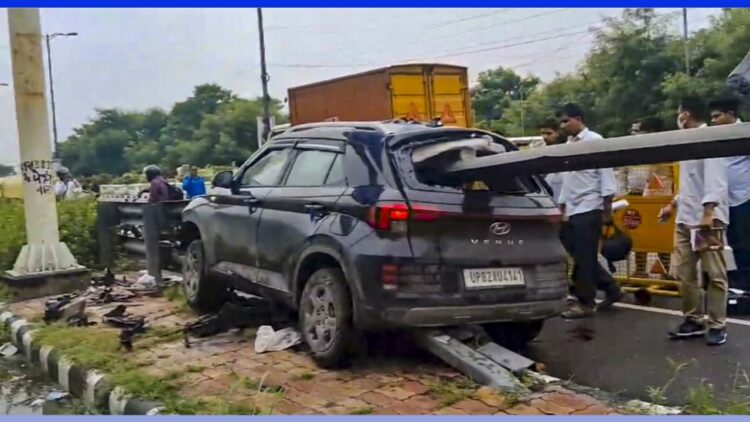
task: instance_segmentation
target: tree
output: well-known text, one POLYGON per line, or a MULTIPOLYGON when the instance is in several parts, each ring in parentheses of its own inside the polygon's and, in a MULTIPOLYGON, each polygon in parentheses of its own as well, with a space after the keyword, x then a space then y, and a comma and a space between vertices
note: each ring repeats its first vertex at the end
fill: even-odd
POLYGON ((478 125, 488 128, 497 128, 498 122, 503 118, 505 111, 515 102, 526 98, 533 93, 540 83, 540 79, 534 76, 522 77, 517 74, 511 69, 499 67, 498 68, 484 71, 479 74, 477 84, 473 91, 472 104, 478 125))
POLYGON ((0 164, 0 177, 5 177, 15 175, 15 170, 13 166, 6 165, 0 164))
MULTIPOLYGON (((262 112, 260 99, 251 100, 241 99, 230 91, 213 84, 196 86, 191 97, 174 105, 169 113, 154 108, 141 113, 108 109, 98 110, 95 117, 74 131, 74 135, 61 145, 62 160, 74 174, 84 175, 105 174, 119 176, 132 171, 138 172, 147 164, 159 164, 165 172, 170 173, 182 164, 205 165, 229 165, 234 161, 245 160, 257 146, 257 118, 262 112)), ((271 108, 278 122, 286 121, 281 113, 282 103, 273 99, 271 108)))

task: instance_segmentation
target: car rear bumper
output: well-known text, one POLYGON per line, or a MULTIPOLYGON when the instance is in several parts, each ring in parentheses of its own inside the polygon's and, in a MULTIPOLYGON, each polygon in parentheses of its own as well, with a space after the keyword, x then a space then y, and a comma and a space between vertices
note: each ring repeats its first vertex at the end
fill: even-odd
POLYGON ((421 307, 391 307, 377 310, 372 308, 366 309, 361 316, 359 323, 367 328, 373 328, 385 326, 406 327, 432 327, 514 321, 527 321, 544 319, 559 315, 565 308, 565 299, 556 300, 516 303, 509 303, 485 305, 421 307))

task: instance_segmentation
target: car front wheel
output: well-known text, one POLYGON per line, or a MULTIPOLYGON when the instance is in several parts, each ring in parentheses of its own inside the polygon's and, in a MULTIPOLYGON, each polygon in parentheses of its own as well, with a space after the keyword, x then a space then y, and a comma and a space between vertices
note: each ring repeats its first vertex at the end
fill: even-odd
POLYGON ((191 242, 186 251, 183 263, 183 281, 182 285, 184 294, 188 305, 195 310, 201 312, 211 312, 219 310, 223 304, 227 301, 229 293, 226 284, 210 276, 207 270, 207 266, 202 241, 198 239, 191 242))
POLYGON ((315 361, 322 367, 337 367, 345 364, 350 353, 354 334, 352 326, 352 310, 351 299, 344 275, 341 270, 334 268, 323 268, 312 274, 305 285, 301 298, 299 316, 301 333, 304 339, 310 348, 315 361))

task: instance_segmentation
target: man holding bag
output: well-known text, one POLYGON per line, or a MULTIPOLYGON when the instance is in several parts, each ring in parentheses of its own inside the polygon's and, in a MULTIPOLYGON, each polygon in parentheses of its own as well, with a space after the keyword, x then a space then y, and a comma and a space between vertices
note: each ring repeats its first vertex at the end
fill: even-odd
MULTIPOLYGON (((622 294, 618 285, 610 274, 601 265, 598 260, 599 244, 602 234, 603 224, 613 224, 612 200, 616 190, 616 181, 613 169, 591 169, 565 173, 558 201, 562 215, 567 220, 564 235, 564 242, 574 260, 574 294, 579 301, 561 315, 567 319, 585 318, 594 314, 596 289, 604 290, 607 296, 598 309, 605 309, 610 307, 621 298, 622 294)), ((600 135, 586 128, 583 110, 575 104, 567 104, 557 113, 561 129, 569 136, 568 143, 589 142, 603 139, 600 135)))

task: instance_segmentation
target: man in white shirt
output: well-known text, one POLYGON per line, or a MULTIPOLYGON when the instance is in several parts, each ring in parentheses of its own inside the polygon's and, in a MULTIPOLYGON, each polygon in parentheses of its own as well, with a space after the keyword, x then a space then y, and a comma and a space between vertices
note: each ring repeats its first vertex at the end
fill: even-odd
POLYGON ((53 189, 57 200, 63 200, 74 199, 81 190, 80 184, 71 176, 69 170, 65 167, 60 167, 57 172, 58 180, 55 184, 53 189))
MULTIPOLYGON (((545 121, 539 126, 540 134, 546 146, 561 144, 566 142, 565 136, 560 133, 559 124, 556 120, 550 119, 545 121)), ((561 173, 553 173, 545 175, 545 180, 552 190, 553 200, 557 201, 562 186, 563 174, 561 173)))
MULTIPOLYGON (((729 225, 727 229, 727 240, 733 251, 737 270, 728 274, 730 286, 744 290, 750 290, 750 156, 726 157, 729 204, 729 225)), ((741 123, 738 116, 739 102, 736 98, 727 96, 715 99, 709 103, 712 125, 723 125, 741 123)))
MULTIPOLYGON (((619 287, 611 275, 599 263, 598 256, 603 224, 611 224, 613 220, 612 209, 612 200, 616 190, 616 179, 612 169, 592 169, 565 173, 558 202, 567 226, 564 231, 564 242, 575 262, 573 271, 574 293, 579 301, 561 315, 568 319, 589 317, 594 314, 596 289, 604 290, 606 297, 599 309, 610 308, 622 295, 619 287)), ((588 129, 585 124, 583 111, 576 104, 566 104, 558 114, 561 129, 569 136, 568 143, 599 141, 603 139, 600 135, 588 129)))
MULTIPOLYGON (((677 277, 681 282, 682 310, 685 319, 680 325, 668 333, 671 338, 685 338, 705 336, 708 345, 720 345, 726 342, 727 336, 725 327, 728 283, 725 263, 722 251, 718 250, 695 251, 691 241, 691 231, 700 228, 716 228, 720 230, 719 236, 723 237, 723 230, 729 222, 728 188, 725 158, 694 160, 680 162, 679 175, 679 194, 672 203, 663 209, 660 214, 660 220, 665 223, 676 211, 675 252, 673 265, 677 277), (707 328, 704 322, 703 302, 701 293, 702 289, 697 270, 698 262, 702 273, 706 274, 705 306, 708 319, 707 328)), ((682 129, 693 129, 706 127, 704 116, 708 113, 704 102, 698 98, 689 97, 682 100, 678 112, 678 126, 682 129)))

